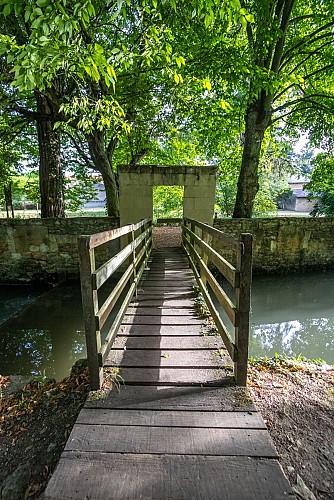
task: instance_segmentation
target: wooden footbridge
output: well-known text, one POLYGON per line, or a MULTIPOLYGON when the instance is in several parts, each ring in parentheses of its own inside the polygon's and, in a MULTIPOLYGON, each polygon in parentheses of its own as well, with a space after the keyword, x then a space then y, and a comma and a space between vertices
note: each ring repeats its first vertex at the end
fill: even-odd
POLYGON ((50 481, 45 494, 45 499, 170 499, 215 499, 252 500, 295 498, 279 464, 277 454, 261 417, 245 390, 248 337, 251 244, 250 236, 244 235, 241 242, 233 241, 206 225, 186 220, 183 229, 183 248, 171 248, 151 253, 152 239, 151 221, 147 221, 106 233, 80 238, 81 269, 90 379, 93 390, 79 415, 56 470, 50 481), (96 271, 94 249, 114 237, 122 237, 124 249, 96 271), (195 278, 205 297, 220 335, 212 335, 212 324, 200 318, 194 295, 195 278), (234 268, 209 245, 212 237, 231 245, 237 254, 234 268), (208 260, 224 274, 235 289, 234 301, 225 293, 209 270, 208 260), (101 299, 98 292, 120 265, 124 271, 115 288, 101 299), (213 295, 222 304, 235 329, 233 342, 214 304, 213 295), (124 244, 124 236, 129 238, 128 245, 124 244))

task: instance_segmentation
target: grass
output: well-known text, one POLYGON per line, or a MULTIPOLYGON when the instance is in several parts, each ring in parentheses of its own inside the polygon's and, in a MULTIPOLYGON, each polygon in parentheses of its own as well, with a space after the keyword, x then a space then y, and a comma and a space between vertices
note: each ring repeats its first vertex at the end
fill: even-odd
POLYGON ((294 357, 288 357, 285 355, 280 355, 279 353, 275 353, 274 357, 249 357, 249 365, 257 369, 264 370, 272 370, 277 372, 283 372, 312 371, 312 365, 319 366, 326 364, 326 361, 320 358, 316 359, 308 359, 301 355, 294 357))
MULTIPOLYGON (((106 212, 104 208, 90 208, 73 212, 71 211, 66 211, 66 218, 83 217, 106 217, 106 212)), ((40 218, 40 210, 14 210, 14 219, 23 219, 40 218)), ((2 210, 0 213, 0 218, 7 218, 7 212, 2 210)))

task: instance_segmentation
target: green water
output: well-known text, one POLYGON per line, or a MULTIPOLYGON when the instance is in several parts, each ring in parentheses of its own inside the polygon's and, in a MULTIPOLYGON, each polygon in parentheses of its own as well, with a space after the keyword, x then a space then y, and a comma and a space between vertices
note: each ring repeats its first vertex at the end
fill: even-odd
MULTIPOLYGON (((72 366, 76 360, 86 356, 84 329, 82 314, 80 288, 79 283, 71 283, 58 286, 43 294, 32 303, 23 309, 11 319, 0 326, 0 374, 5 375, 15 374, 20 375, 45 375, 59 380, 68 375, 72 366)), ((11 298, 7 297, 7 301, 12 303, 11 309, 18 308, 22 301, 22 287, 18 287, 17 292, 17 304, 14 308, 15 288, 11 288, 11 298)), ((7 291, 4 287, 0 287, 4 295, 7 291)), ((33 288, 29 297, 33 296, 33 288)), ((28 288, 24 288, 27 293, 28 288)))
POLYGON ((276 352, 290 356, 296 356, 301 355, 310 359, 321 358, 334 365, 334 271, 278 276, 269 276, 255 277, 252 286, 252 301, 250 351, 250 356, 272 356, 276 352))
MULTIPOLYGON (((55 287, 46 293, 44 288, 21 285, 15 290, 15 286, 0 286, 0 375, 45 375, 59 380, 68 375, 75 361, 86 356, 86 350, 79 283, 69 283, 55 287), (12 320, 7 318, 12 315, 12 320)), ((323 358, 329 363, 334 363, 334 271, 322 273, 300 274, 296 275, 255 277, 252 286, 252 309, 251 313, 250 356, 273 356, 276 352, 290 356, 302 355, 312 359, 323 358)))

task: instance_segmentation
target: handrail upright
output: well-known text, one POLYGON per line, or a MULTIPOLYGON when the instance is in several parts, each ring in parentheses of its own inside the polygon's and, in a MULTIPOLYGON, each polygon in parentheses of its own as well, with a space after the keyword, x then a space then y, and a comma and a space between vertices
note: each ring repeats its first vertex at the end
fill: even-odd
POLYGON ((80 278, 83 315, 85 326, 85 331, 87 355, 87 361, 90 379, 90 387, 94 389, 101 386, 103 375, 103 369, 99 357, 99 351, 101 347, 101 332, 96 327, 95 317, 98 311, 98 304, 97 289, 93 289, 92 276, 96 269, 95 258, 95 249, 90 247, 90 236, 78 236, 78 242, 80 278))
POLYGON ((246 386, 247 374, 249 331, 250 296, 252 265, 252 234, 242 233, 239 241, 206 224, 192 219, 184 218, 182 230, 183 246, 188 258, 190 266, 194 270, 194 275, 219 332, 234 363, 234 374, 237 385, 246 386), (229 282, 235 290, 235 298, 234 303, 220 285, 208 267, 210 260, 229 282), (209 285, 217 300, 225 311, 234 328, 234 340, 233 340, 218 311, 206 286, 209 285), (218 241, 236 254, 236 268, 212 246, 212 238, 218 241), (200 230, 199 234, 196 229, 200 230))
POLYGON ((78 236, 78 244, 82 300, 86 339, 88 365, 91 389, 95 390, 100 388, 103 381, 103 366, 133 294, 137 292, 137 282, 146 266, 152 247, 152 226, 151 219, 145 219, 138 223, 107 231, 89 236, 78 236), (119 239, 128 235, 128 244, 113 257, 96 269, 95 258, 95 248, 115 239, 119 239), (118 282, 100 307, 98 299, 98 289, 127 261, 126 268, 118 282), (126 295, 102 343, 101 330, 108 320, 119 298, 126 289, 126 295), (128 291, 125 287, 131 282, 128 291), (135 236, 138 230, 140 235, 135 236))
POLYGON ((249 345, 250 314, 251 298, 252 265, 253 239, 252 235, 247 233, 240 234, 241 244, 241 251, 237 257, 237 266, 240 271, 240 285, 236 289, 236 305, 238 313, 238 318, 235 330, 236 357, 235 364, 235 376, 237 385, 246 386, 247 382, 248 351, 249 345))

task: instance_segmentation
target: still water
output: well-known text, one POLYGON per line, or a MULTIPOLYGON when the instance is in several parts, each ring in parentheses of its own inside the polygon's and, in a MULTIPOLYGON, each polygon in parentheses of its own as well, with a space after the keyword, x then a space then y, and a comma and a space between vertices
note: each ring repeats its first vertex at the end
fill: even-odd
MULTIPOLYGON (((0 286, 0 375, 45 375, 59 380, 67 376, 76 360, 86 356, 85 340, 79 283, 69 283, 58 286, 45 293, 45 288, 24 286, 0 286)), ((334 271, 320 273, 254 277, 252 288, 252 302, 250 348, 250 356, 273 356, 276 352, 290 356, 302 355, 307 358, 314 359, 321 358, 332 364, 334 360, 334 271)))
POLYGON ((79 283, 70 283, 58 286, 45 293, 45 289, 31 287, 23 286, 0 287, 3 298, 2 302, 3 306, 0 312, 0 364, 0 375, 45 375, 59 380, 69 375, 72 366, 76 360, 86 356, 86 352, 82 314, 80 288, 79 283), (9 309, 15 314, 10 320, 3 322, 7 317, 9 309), (33 298, 35 302, 29 306, 33 298), (15 304, 15 294, 17 299, 15 304))
POLYGON ((20 285, 0 285, 0 325, 32 303, 41 295, 47 291, 51 287, 40 285, 27 285, 24 284, 20 285))
POLYGON ((293 274, 281 276, 268 276, 254 277, 252 288, 252 303, 250 349, 250 356, 273 356, 276 352, 290 356, 302 355, 307 358, 312 359, 323 358, 328 364, 334 364, 334 271, 327 271, 304 274, 293 274))

